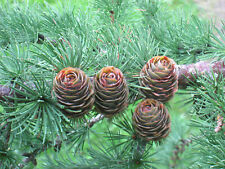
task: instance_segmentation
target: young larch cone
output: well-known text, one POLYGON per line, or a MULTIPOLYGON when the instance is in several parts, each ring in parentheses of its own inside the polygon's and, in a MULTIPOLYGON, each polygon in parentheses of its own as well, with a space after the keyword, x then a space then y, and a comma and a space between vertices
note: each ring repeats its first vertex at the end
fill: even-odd
POLYGON ((56 76, 53 82, 53 88, 56 98, 57 96, 58 101, 61 105, 65 106, 65 108, 63 112, 69 117, 74 117, 72 118, 81 117, 90 111, 94 103, 94 89, 92 84, 90 80, 85 73, 81 70, 77 68, 68 67, 63 69, 56 75, 56 76))
POLYGON ((140 102, 136 108, 132 118, 133 124, 134 129, 138 136, 147 141, 158 141, 162 139, 163 138, 167 137, 170 131, 171 122, 170 121, 170 116, 165 106, 160 102, 156 100, 152 99, 146 99, 141 102, 140 102))
POLYGON ((96 94, 95 97, 95 107, 98 112, 105 115, 107 117, 111 117, 116 114, 121 112, 127 107, 128 103, 128 89, 125 78, 124 77, 122 73, 119 69, 112 66, 108 66, 101 69, 99 73, 94 77, 94 82, 96 94))
POLYGON ((176 67, 176 63, 171 59, 165 56, 156 56, 151 59, 145 64, 140 73, 140 75, 139 82, 141 86, 146 88, 147 89, 140 88, 141 92, 148 98, 152 98, 158 100, 162 102, 166 102, 170 100, 178 89, 178 75, 176 67))

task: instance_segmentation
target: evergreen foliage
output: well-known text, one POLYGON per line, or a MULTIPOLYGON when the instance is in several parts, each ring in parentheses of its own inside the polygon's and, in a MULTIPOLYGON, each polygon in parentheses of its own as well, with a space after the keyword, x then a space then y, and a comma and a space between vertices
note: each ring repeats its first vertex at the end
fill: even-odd
POLYGON ((4 4, 0 7, 0 96, 2 109, 0 111, 0 169, 32 167, 55 169, 88 168, 92 169, 103 168, 178 168, 216 168, 220 169, 225 167, 225 77, 223 73, 224 65, 221 65, 221 73, 199 74, 186 89, 178 91, 174 100, 167 102, 166 106, 171 116, 171 132, 168 137, 157 142, 153 141, 145 141, 139 138, 132 125, 132 116, 138 103, 144 98, 139 88, 146 88, 139 85, 139 74, 143 66, 154 56, 167 56, 171 58, 178 64, 187 64, 205 60, 225 60, 225 26, 224 21, 221 29, 217 28, 213 24, 180 10, 176 11, 169 9, 166 3, 154 0, 92 0, 86 7, 80 8, 70 2, 66 3, 59 2, 59 7, 43 4, 15 3, 11 6, 4 4), (110 119, 103 118, 94 108, 86 115, 79 119, 67 117, 62 111, 66 108, 58 103, 53 91, 53 79, 59 71, 66 67, 79 68, 92 78, 105 66, 114 66, 122 71, 129 89, 129 104, 127 109, 110 119), (181 109, 182 104, 188 106, 187 110, 181 109), (8 95, 4 94, 7 87, 8 95), (175 110, 176 105, 180 106, 175 110), (176 103, 178 99, 181 103, 176 103))

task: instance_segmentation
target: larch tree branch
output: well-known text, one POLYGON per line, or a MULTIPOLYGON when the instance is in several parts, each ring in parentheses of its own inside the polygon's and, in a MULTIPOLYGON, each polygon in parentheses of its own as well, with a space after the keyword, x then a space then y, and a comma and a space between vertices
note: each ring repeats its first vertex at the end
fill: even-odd
MULTIPOLYGON (((33 151, 29 153, 23 153, 23 157, 24 155, 25 157, 22 161, 24 162, 17 165, 21 168, 24 168, 26 164, 29 164, 27 163, 32 162, 35 167, 37 165, 37 161, 36 158, 38 154, 47 150, 48 148, 48 146, 46 145, 41 146, 43 147, 38 148, 33 151)), ((96 115, 98 116, 91 118, 86 124, 85 122, 85 126, 90 128, 94 126, 94 124, 100 121, 104 118, 104 115, 100 114, 96 115)), ((62 141, 59 136, 56 137, 56 142, 54 146, 54 149, 57 153, 61 148, 62 141)))
MULTIPOLYGON (((178 71, 178 84, 180 89, 183 89, 188 88, 186 87, 190 85, 190 82, 195 82, 197 76, 199 76, 205 74, 211 74, 212 72, 212 71, 217 74, 222 73, 225 78, 225 61, 223 60, 221 60, 216 62, 202 61, 196 63, 185 65, 177 65, 178 71)), ((0 100, 4 100, 4 97, 8 97, 13 96, 13 92, 10 87, 11 86, 1 85, 0 86, 0 100)))
POLYGON ((180 89, 183 89, 188 88, 186 87, 190 85, 190 82, 195 82, 197 76, 200 76, 204 74, 211 74, 212 72, 212 71, 217 74, 223 73, 223 77, 225 77, 225 61, 221 60, 222 61, 212 62, 212 63, 208 61, 201 61, 196 63, 185 65, 179 65, 177 66, 178 70, 178 84, 180 89))
POLYGON ((172 164, 170 164, 169 168, 173 169, 177 167, 177 163, 180 159, 180 156, 184 153, 185 149, 185 147, 188 147, 190 143, 191 145, 192 141, 191 139, 181 139, 180 142, 181 143, 175 146, 175 150, 173 152, 173 156, 172 154, 171 160, 172 164))
POLYGON ((94 124, 100 121, 104 118, 104 115, 100 114, 99 114, 95 117, 94 117, 88 121, 89 122, 84 125, 87 126, 90 128, 93 127, 94 124))

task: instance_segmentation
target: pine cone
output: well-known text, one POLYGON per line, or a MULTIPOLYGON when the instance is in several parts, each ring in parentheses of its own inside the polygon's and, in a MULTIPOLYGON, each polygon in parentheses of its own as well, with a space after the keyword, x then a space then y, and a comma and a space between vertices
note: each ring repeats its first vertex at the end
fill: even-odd
POLYGON ((108 66, 101 69, 101 71, 95 76, 94 81, 96 93, 96 98, 95 102, 96 110, 100 113, 104 114, 107 117, 111 117, 116 114, 123 111, 127 106, 128 104, 128 88, 126 84, 126 81, 122 73, 119 69, 112 66, 108 66))
POLYGON ((170 116, 165 106, 160 102, 156 100, 152 99, 146 99, 139 103, 135 110, 133 114, 133 125, 134 129, 139 136, 145 140, 148 141, 152 140, 153 141, 157 141, 163 138, 167 137, 170 131, 170 116))
POLYGON ((142 87, 150 88, 148 89, 150 90, 144 89, 140 89, 143 94, 148 98, 152 98, 158 100, 162 102, 166 102, 170 100, 171 99, 178 88, 178 75, 176 67, 176 63, 171 59, 165 56, 156 56, 149 60, 145 66, 142 69, 140 73, 140 77, 139 82, 142 87))
POLYGON ((57 74, 57 75, 54 80, 53 85, 53 89, 59 103, 65 106, 64 113, 69 117, 81 117, 89 111, 92 107, 94 103, 94 91, 93 86, 86 74, 81 70, 77 68, 68 67, 63 69, 57 74))

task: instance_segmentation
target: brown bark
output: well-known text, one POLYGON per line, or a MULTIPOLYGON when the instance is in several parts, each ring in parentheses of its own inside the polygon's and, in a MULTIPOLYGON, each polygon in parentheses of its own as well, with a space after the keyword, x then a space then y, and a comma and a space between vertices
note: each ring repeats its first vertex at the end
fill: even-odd
POLYGON ((184 89, 191 84, 189 83, 191 82, 195 82, 197 76, 200 76, 204 74, 211 74, 212 72, 212 71, 216 74, 222 73, 225 78, 225 61, 221 60, 222 61, 213 62, 213 63, 206 61, 201 61, 196 63, 185 65, 179 65, 177 66, 178 70, 178 84, 180 89, 184 89))
POLYGON ((10 87, 4 85, 0 85, 0 100, 4 100, 3 96, 4 97, 5 96, 12 96, 11 89, 10 87))

